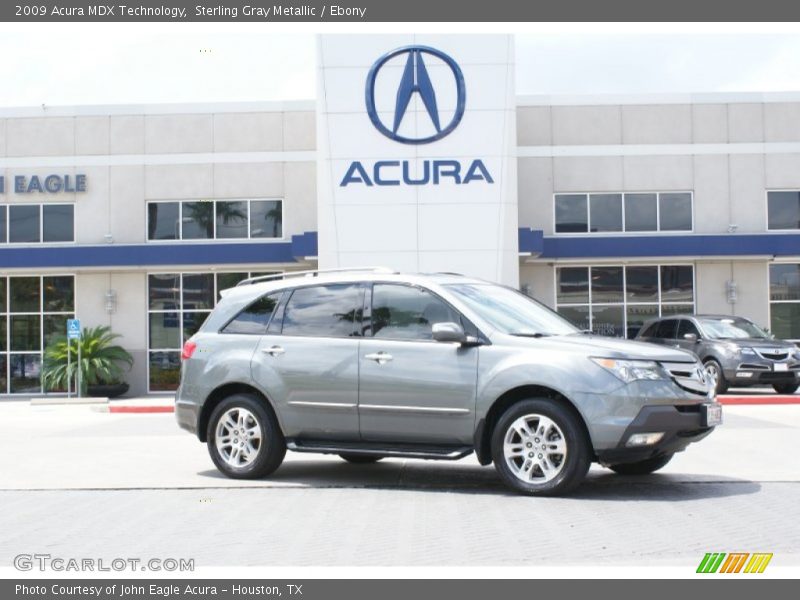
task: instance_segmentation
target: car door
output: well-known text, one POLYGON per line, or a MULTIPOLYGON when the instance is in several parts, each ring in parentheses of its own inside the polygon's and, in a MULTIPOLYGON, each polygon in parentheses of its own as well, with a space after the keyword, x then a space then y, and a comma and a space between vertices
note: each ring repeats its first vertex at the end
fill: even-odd
POLYGON ((472 327, 457 311, 441 298, 429 290, 413 285, 377 282, 367 292, 365 307, 365 323, 369 323, 360 345, 359 410, 361 438, 366 441, 383 441, 446 444, 472 444, 476 396, 476 387, 479 347, 467 347, 454 343, 442 343, 432 340, 432 325, 441 322, 455 322, 472 327))
POLYGON ((358 440, 358 385, 360 318, 364 299, 364 285, 356 283, 304 286, 287 292, 251 360, 253 378, 270 396, 277 408, 286 437, 320 440, 358 440))

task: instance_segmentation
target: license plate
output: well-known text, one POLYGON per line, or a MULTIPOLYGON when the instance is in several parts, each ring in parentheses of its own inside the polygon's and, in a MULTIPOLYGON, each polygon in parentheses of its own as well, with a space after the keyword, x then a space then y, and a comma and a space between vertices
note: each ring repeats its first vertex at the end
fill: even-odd
POLYGON ((774 366, 774 371, 779 372, 784 372, 788 371, 788 364, 784 363, 775 363, 774 366))
POLYGON ((702 413, 704 422, 702 426, 709 427, 713 427, 722 424, 722 405, 715 403, 703 404, 703 409, 702 413))

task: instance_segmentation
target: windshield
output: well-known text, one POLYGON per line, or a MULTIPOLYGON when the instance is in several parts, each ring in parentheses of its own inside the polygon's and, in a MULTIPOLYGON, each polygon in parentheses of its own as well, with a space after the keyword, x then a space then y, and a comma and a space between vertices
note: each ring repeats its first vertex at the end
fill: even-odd
POLYGON ((752 338, 769 339, 769 335, 764 331, 753 323, 745 319, 737 318, 732 318, 728 319, 699 319, 702 328, 705 332, 707 336, 713 339, 739 339, 752 338))
POLYGON ((492 326, 503 333, 523 336, 564 335, 577 333, 579 330, 558 314, 518 291, 502 286, 490 284, 453 284, 447 286, 449 290, 492 326))

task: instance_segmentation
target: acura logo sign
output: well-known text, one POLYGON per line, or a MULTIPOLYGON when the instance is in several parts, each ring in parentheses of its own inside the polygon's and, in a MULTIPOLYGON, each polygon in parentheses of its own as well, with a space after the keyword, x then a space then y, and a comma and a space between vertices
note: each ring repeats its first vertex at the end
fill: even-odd
MULTIPOLYGON (((465 113, 466 91, 462 70, 450 56, 432 47, 415 45, 398 48, 384 55, 373 64, 367 75, 365 95, 367 113, 372 123, 379 132, 390 139, 405 144, 426 144, 439 140, 448 135, 459 125, 465 113), (423 109, 416 115, 408 108, 417 97, 423 109), (400 74, 399 82, 388 73, 381 77, 384 67, 395 75, 400 74), (413 137, 407 132, 417 130, 427 132, 413 137), (382 88, 377 94, 383 102, 376 102, 376 87, 382 88), (388 63, 399 56, 398 65, 388 63), (448 110, 440 110, 443 104, 450 106, 448 110)), ((340 182, 340 188, 352 185, 382 186, 463 185, 473 183, 494 184, 494 179, 481 158, 472 159, 420 156, 413 159, 352 160, 340 182)))
POLYGON ((370 120, 379 132, 397 142, 408 144, 427 144, 438 140, 450 134, 459 124, 464 114, 466 99, 466 87, 461 69, 451 57, 437 49, 426 46, 406 46, 394 50, 384 55, 375 62, 368 73, 365 92, 366 107, 370 120), (397 91, 393 114, 385 124, 376 106, 376 81, 381 70, 390 60, 406 55, 406 61, 397 91), (428 66, 437 63, 447 65, 452 76, 456 94, 455 110, 449 122, 443 124, 435 87, 428 70, 428 66), (419 97, 432 127, 434 134, 420 137, 411 137, 399 133, 405 120, 412 119, 414 115, 407 115, 410 102, 415 96, 419 97))

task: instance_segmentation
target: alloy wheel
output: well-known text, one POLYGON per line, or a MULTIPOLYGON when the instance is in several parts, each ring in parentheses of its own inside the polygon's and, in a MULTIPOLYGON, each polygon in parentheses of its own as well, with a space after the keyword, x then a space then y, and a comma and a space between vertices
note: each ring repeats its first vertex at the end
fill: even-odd
POLYGON ((226 411, 220 418, 217 425, 215 435, 215 445, 220 457, 230 466, 238 469, 249 466, 257 457, 262 444, 262 431, 258 421, 252 412, 242 407, 235 407, 226 411))
POLYGON ((550 418, 540 414, 529 414, 516 419, 508 428, 504 437, 503 451, 505 462, 515 476, 526 483, 541 484, 549 482, 561 472, 565 464, 568 450, 565 436, 557 424, 550 418))
POLYGON ((710 361, 705 364, 704 368, 706 375, 710 381, 711 385, 716 389, 718 385, 719 381, 720 373, 718 368, 715 362, 710 361))

